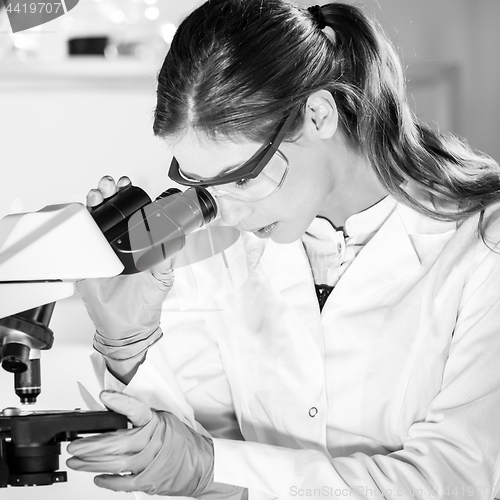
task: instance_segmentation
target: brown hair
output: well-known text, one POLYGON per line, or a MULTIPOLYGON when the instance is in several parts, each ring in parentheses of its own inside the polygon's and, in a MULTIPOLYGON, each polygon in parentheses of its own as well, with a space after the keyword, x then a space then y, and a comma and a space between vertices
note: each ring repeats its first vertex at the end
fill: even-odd
POLYGON ((403 72, 397 55, 382 29, 359 8, 341 3, 324 4, 320 9, 326 25, 334 31, 334 40, 318 27, 317 19, 308 10, 281 0, 210 0, 193 12, 181 23, 159 74, 154 129, 157 136, 176 136, 191 127, 211 137, 242 137, 261 142, 268 140, 290 110, 299 106, 302 110, 287 139, 292 141, 303 124, 303 112, 308 95, 320 89, 329 90, 336 101, 342 128, 352 146, 365 153, 382 184, 397 198, 431 217, 444 220, 459 220, 482 211, 500 198, 500 167, 494 160, 472 149, 464 142, 450 135, 443 135, 418 122, 407 103, 403 72), (452 210, 425 206, 412 197, 402 186, 406 182, 413 183, 428 192, 439 201, 452 202, 456 208, 452 210))

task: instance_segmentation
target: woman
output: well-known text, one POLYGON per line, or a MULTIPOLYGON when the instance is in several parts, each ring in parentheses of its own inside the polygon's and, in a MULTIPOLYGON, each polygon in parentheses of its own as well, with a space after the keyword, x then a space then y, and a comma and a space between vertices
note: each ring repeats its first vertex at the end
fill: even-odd
MULTIPOLYGON (((169 495, 224 498, 286 498, 302 496, 413 498, 493 498, 499 478, 500 426, 496 411, 500 406, 500 344, 497 339, 500 315, 500 276, 499 165, 453 138, 442 136, 417 123, 406 102, 400 64, 383 32, 356 7, 337 3, 304 9, 276 0, 215 0, 203 4, 182 22, 160 72, 154 130, 170 147, 174 158, 168 174, 183 186, 204 185, 217 199, 224 224, 241 229, 248 275, 242 285, 216 299, 217 307, 183 313, 165 312, 159 329, 160 306, 173 284, 169 269, 129 278, 84 282, 79 286, 98 331, 94 343, 107 387, 117 390, 101 394, 105 406, 128 415, 134 430, 75 442, 69 447, 71 468, 112 473, 95 479, 103 487, 169 495)), ((194 296, 199 283, 220 283, 209 266, 201 266, 190 275, 176 271, 176 285, 194 296)), ((115 191, 114 181, 107 179, 89 197, 92 206, 115 191)))

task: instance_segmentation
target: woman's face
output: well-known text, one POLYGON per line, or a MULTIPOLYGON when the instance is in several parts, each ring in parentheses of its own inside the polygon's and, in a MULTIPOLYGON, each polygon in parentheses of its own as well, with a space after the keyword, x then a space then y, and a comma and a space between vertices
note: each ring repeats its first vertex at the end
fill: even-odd
MULTIPOLYGON (((330 166, 329 155, 325 155, 324 148, 318 148, 306 136, 301 136, 296 142, 281 143, 279 150, 287 159, 289 163, 288 173, 281 188, 262 200, 252 202, 238 201, 218 196, 217 200, 223 222, 244 231, 250 231, 262 238, 270 238, 278 243, 290 243, 300 238, 335 189, 334 169, 330 166)), ((216 178, 222 171, 234 165, 244 164, 263 144, 242 140, 235 141, 227 140, 209 141, 190 130, 179 140, 169 145, 183 173, 193 178, 206 179, 216 178)))

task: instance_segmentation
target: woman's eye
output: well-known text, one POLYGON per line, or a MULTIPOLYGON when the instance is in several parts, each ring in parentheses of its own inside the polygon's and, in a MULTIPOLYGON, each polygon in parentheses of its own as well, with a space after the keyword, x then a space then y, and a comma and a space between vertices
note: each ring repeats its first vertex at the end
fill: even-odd
POLYGON ((248 179, 244 178, 244 179, 239 180, 235 182, 235 183, 237 187, 244 187, 249 183, 250 179, 248 179))

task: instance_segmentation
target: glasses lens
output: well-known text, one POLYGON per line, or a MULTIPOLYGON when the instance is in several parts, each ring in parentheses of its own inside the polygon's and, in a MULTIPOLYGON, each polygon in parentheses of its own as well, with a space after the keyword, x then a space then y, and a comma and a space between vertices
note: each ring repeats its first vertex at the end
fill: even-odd
POLYGON ((233 199, 247 201, 256 201, 265 198, 281 187, 288 170, 288 161, 278 150, 259 175, 255 179, 244 178, 235 182, 221 185, 216 185, 211 187, 218 196, 233 199))

